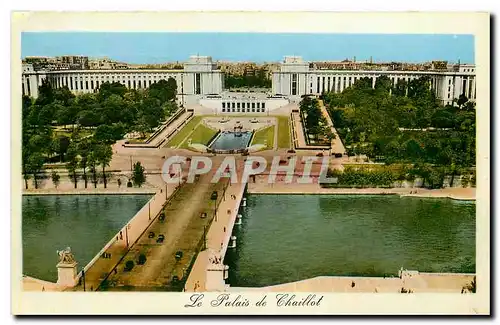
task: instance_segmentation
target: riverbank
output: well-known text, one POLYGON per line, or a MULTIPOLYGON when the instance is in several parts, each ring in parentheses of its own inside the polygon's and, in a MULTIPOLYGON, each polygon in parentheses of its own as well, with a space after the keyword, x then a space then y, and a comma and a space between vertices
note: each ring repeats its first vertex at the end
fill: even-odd
POLYGON ((461 293, 464 287, 470 285, 474 278, 474 274, 432 273, 417 273, 401 277, 360 277, 338 276, 321 276, 305 280, 265 287, 232 287, 228 290, 234 292, 248 291, 271 292, 333 292, 366 293, 403 293, 407 292, 416 293, 461 293))
POLYGON ((450 188, 436 189, 412 188, 324 188, 317 184, 293 184, 279 183, 269 184, 264 180, 256 178, 256 183, 248 183, 248 193, 253 194, 326 194, 339 195, 343 194, 348 195, 398 195, 406 197, 446 198, 457 200, 476 201, 476 188, 450 188))

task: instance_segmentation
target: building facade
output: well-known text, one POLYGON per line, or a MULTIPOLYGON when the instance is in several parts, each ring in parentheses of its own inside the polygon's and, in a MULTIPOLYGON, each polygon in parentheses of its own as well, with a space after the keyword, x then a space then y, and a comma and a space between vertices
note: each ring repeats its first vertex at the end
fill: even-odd
MULTIPOLYGON (((272 74, 272 90, 270 95, 286 98, 293 102, 299 102, 302 95, 313 95, 318 96, 327 91, 341 92, 361 78, 370 78, 374 87, 377 77, 387 76, 395 86, 401 80, 409 81, 426 76, 430 81, 430 86, 444 105, 451 104, 463 93, 471 102, 476 100, 476 90, 475 65, 467 64, 450 65, 445 63, 438 68, 427 68, 423 70, 406 70, 402 69, 392 70, 388 67, 376 67, 372 69, 354 68, 330 69, 336 65, 312 64, 296 56, 287 56, 272 74)), ((23 94, 36 98, 38 94, 38 88, 43 80, 47 80, 56 88, 67 86, 75 94, 95 92, 103 82, 118 82, 132 89, 147 88, 155 82, 172 77, 177 82, 179 103, 183 105, 194 105, 211 95, 221 95, 224 89, 224 74, 208 56, 191 56, 181 69, 132 69, 121 66, 108 69, 99 68, 95 69, 38 69, 33 64, 23 63, 22 88, 23 94)), ((78 64, 85 68, 90 64, 84 57, 68 57, 66 64, 78 64)), ((222 107, 222 100, 219 109, 227 112, 227 107, 222 107)), ((37 58, 37 60, 47 60, 50 58, 37 58)))
POLYGON ((342 70, 316 69, 300 57, 294 56, 287 56, 272 76, 272 93, 289 97, 293 101, 299 101, 302 95, 313 95, 318 96, 327 91, 341 92, 346 88, 353 85, 355 81, 365 77, 371 78, 373 88, 377 77, 387 76, 395 86, 400 80, 410 81, 425 76, 430 78, 430 88, 434 90, 438 99, 445 105, 450 104, 463 93, 471 102, 476 100, 476 89, 475 66, 470 64, 448 65, 443 69, 430 71, 378 70, 342 70))
POLYGON ((166 80, 171 77, 175 79, 178 87, 178 98, 181 105, 194 104, 205 95, 222 93, 223 87, 223 74, 212 61, 211 57, 203 56, 192 56, 184 65, 183 69, 174 70, 160 69, 117 69, 55 70, 51 71, 41 70, 36 71, 31 64, 23 64, 22 81, 22 89, 23 95, 27 95, 35 98, 38 97, 38 88, 44 80, 48 80, 54 88, 58 88, 67 86, 69 90, 76 94, 96 92, 101 84, 107 82, 111 83, 118 82, 128 88, 135 89, 147 88, 154 83, 163 79, 166 80))

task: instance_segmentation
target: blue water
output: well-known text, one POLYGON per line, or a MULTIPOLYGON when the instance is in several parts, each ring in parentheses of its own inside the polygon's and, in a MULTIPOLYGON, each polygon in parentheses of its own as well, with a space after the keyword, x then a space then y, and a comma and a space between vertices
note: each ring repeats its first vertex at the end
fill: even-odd
POLYGON ((210 146, 211 149, 226 150, 231 150, 244 149, 247 147, 252 136, 252 131, 239 133, 229 132, 221 132, 214 142, 210 146))
POLYGON ((229 267, 229 283, 233 286, 259 287, 301 280, 318 276, 350 275, 355 276, 373 276, 396 275, 400 267, 425 272, 441 272, 474 273, 476 252, 475 247, 475 203, 454 201, 449 199, 401 198, 397 196, 307 195, 248 195, 246 208, 242 208, 243 224, 235 226, 234 234, 237 238, 237 248, 228 250, 225 262, 229 267))
POLYGON ((53 282, 57 281, 57 270, 58 256, 56 252, 70 246, 78 263, 79 272, 100 250, 150 199, 150 195, 52 195, 50 196, 22 196, 22 231, 23 253, 23 274, 53 282))

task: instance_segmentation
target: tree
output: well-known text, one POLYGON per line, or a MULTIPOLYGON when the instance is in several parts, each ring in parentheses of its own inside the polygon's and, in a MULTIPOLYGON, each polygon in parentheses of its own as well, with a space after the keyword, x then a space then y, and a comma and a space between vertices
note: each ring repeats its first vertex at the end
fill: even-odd
POLYGON ((141 164, 140 162, 136 162, 133 167, 133 173, 132 177, 133 183, 139 187, 141 187, 145 182, 146 178, 144 173, 145 169, 144 168, 141 164))
POLYGON ((54 185, 56 189, 58 188, 60 181, 60 175, 55 171, 53 171, 51 175, 51 178, 54 185))
POLYGON ((28 170, 30 170, 33 176, 34 184, 36 190, 38 187, 38 181, 37 177, 38 175, 42 170, 45 160, 43 156, 40 152, 35 152, 30 155, 28 162, 28 170))
POLYGON ((88 159, 90 146, 90 142, 86 139, 82 139, 78 144, 77 147, 78 153, 80 157, 79 166, 83 171, 84 186, 87 188, 88 182, 86 171, 88 167, 88 159))
POLYGON ((97 178, 97 167, 99 163, 98 160, 98 156, 96 152, 96 144, 92 144, 90 149, 89 147, 89 153, 87 157, 87 164, 92 174, 92 181, 94 185, 94 188, 97 188, 98 179, 97 178))
POLYGON ((462 94, 461 94, 457 100, 457 105, 458 103, 459 108, 463 108, 461 107, 464 106, 468 101, 468 99, 464 93, 462 94))
POLYGON ((112 158, 112 149, 110 145, 104 144, 98 144, 95 149, 95 152, 96 158, 99 163, 102 167, 103 179, 104 184, 104 188, 107 188, 107 181, 106 177, 105 168, 110 165, 109 164, 112 158))
POLYGON ((78 159, 78 153, 76 145, 77 144, 71 143, 66 154, 67 163, 66 164, 66 168, 71 178, 74 183, 74 188, 77 188, 78 177, 77 173, 77 169, 79 164, 78 159))
POLYGON ((376 90, 385 91, 383 92, 388 92, 391 90, 392 86, 392 82, 390 78, 386 76, 381 76, 377 78, 376 77, 375 88, 376 90))
POLYGON ((70 140, 68 137, 64 136, 58 136, 57 138, 53 139, 52 143, 52 147, 54 151, 58 154, 60 158, 60 162, 63 162, 65 157, 64 157, 68 149, 70 144, 70 140))

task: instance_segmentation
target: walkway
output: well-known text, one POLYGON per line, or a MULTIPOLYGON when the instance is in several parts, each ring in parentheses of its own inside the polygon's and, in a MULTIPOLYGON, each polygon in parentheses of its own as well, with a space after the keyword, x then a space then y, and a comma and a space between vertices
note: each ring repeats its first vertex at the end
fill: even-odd
POLYGON ((461 274, 421 273, 407 277, 374 277, 322 276, 295 282, 265 287, 252 288, 238 287, 231 287, 230 291, 238 292, 245 291, 274 292, 339 292, 362 293, 401 293, 401 289, 411 290, 414 293, 434 292, 451 293, 461 293, 463 287, 471 283, 475 274, 461 274))
POLYGON ((331 152, 334 153, 339 153, 343 154, 347 152, 346 151, 341 139, 338 134, 334 126, 330 116, 325 106, 324 105, 322 100, 320 100, 319 103, 322 113, 335 136, 335 137, 336 138, 331 141, 331 152))

